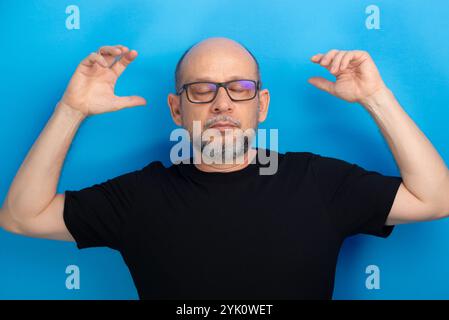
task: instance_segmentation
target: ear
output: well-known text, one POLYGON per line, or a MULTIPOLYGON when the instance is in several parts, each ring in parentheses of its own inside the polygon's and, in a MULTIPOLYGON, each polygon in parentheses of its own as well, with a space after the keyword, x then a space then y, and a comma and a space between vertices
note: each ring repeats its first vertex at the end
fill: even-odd
POLYGON ((181 104, 180 102, 181 97, 177 95, 170 93, 167 98, 167 102, 170 109, 171 115, 172 118, 176 125, 181 126, 182 126, 181 104))
POLYGON ((270 95, 268 89, 264 89, 259 91, 259 99, 260 105, 259 116, 258 120, 260 124, 261 123, 266 119, 268 113, 268 109, 270 100, 270 95))

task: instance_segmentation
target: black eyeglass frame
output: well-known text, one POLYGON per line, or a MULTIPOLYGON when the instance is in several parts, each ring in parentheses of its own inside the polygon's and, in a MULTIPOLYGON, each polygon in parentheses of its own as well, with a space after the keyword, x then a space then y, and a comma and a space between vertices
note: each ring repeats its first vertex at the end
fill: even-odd
POLYGON ((180 96, 184 90, 186 93, 187 98, 189 102, 197 104, 204 104, 209 103, 215 100, 216 97, 221 86, 222 87, 224 88, 228 96, 231 100, 235 102, 244 101, 248 101, 254 99, 257 95, 260 89, 261 82, 259 80, 245 79, 235 79, 237 80, 232 80, 224 82, 218 82, 200 81, 192 82, 184 84, 181 88, 176 94, 180 96), (214 95, 210 101, 202 102, 196 102, 191 100, 188 93, 188 86, 189 86, 198 83, 203 83, 214 84, 216 87, 215 93, 214 95), (245 99, 233 99, 230 94, 228 90, 228 84, 232 82, 236 82, 237 81, 250 81, 254 83, 256 88, 255 92, 253 97, 245 99))

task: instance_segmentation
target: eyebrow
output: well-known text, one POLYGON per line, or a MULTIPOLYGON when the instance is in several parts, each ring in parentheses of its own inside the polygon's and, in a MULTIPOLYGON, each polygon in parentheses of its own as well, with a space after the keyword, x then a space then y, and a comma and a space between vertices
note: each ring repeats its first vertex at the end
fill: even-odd
MULTIPOLYGON (((217 82, 213 79, 209 77, 198 77, 186 82, 195 82, 199 81, 212 82, 217 82)), ((223 82, 229 81, 243 79, 252 79, 252 77, 244 76, 232 76, 228 78, 227 79, 227 80, 223 82)))

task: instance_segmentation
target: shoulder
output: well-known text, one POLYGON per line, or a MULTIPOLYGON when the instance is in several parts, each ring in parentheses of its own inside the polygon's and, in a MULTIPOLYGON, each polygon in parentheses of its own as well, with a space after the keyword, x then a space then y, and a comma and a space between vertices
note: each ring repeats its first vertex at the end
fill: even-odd
POLYGON ((174 179, 178 178, 180 175, 180 170, 179 168, 186 164, 178 163, 174 163, 164 164, 161 160, 156 160, 149 163, 141 169, 141 176, 144 181, 150 181, 148 180, 157 181, 165 180, 169 178, 174 179))
POLYGON ((284 162, 286 167, 291 167, 293 166, 309 172, 315 176, 319 175, 323 175, 328 176, 345 174, 350 170, 359 167, 355 164, 345 160, 330 156, 323 155, 319 153, 304 151, 300 152, 290 151, 284 154, 284 162))
POLYGON ((289 151, 285 152, 284 157, 285 157, 291 161, 300 161, 317 162, 338 163, 350 163, 346 161, 345 160, 330 156, 323 155, 319 153, 310 152, 306 151, 289 151))
POLYGON ((302 179, 306 173, 310 171, 310 166, 311 162, 315 156, 315 154, 311 152, 301 151, 287 151, 285 152, 277 152, 278 156, 278 168, 277 172, 279 176, 287 176, 289 180, 294 177, 300 178, 302 179))
POLYGON ((285 154, 280 153, 284 158, 290 161, 308 161, 317 154, 313 154, 315 153, 304 151, 288 151, 284 153, 285 154))
POLYGON ((142 177, 146 177, 151 176, 155 177, 166 174, 170 169, 170 167, 166 167, 161 161, 157 160, 151 162, 146 165, 140 170, 142 177))
POLYGON ((288 151, 283 154, 280 154, 280 158, 281 157, 284 164, 288 166, 293 165, 297 166, 301 166, 305 168, 310 168, 310 165, 314 162, 319 158, 322 156, 320 155, 312 152, 304 151, 288 151))
POLYGON ((166 169, 166 168, 161 161, 157 160, 153 161, 144 166, 141 170, 144 172, 157 171, 166 169))
POLYGON ((350 167, 356 165, 356 164, 346 160, 339 158, 318 153, 308 152, 287 152, 285 155, 290 157, 291 160, 296 161, 301 161, 306 162, 313 167, 336 168, 346 167, 350 167))

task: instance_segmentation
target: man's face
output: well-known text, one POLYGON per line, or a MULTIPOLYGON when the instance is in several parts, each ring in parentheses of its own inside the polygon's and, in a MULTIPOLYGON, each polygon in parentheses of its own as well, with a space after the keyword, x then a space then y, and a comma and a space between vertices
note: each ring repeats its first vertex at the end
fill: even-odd
MULTIPOLYGON (((189 101, 185 91, 179 96, 169 94, 168 101, 174 122, 187 129, 193 139, 193 121, 200 121, 201 131, 214 127, 218 130, 217 125, 224 122, 233 124, 232 130, 239 129, 243 131, 250 129, 256 130, 259 122, 265 121, 268 108, 269 100, 268 89, 260 90, 254 99, 245 101, 232 101, 226 92, 224 88, 219 88, 217 95, 212 102, 203 104, 196 104, 189 101)), ((205 40, 194 48, 186 55, 181 68, 182 72, 180 85, 187 83, 198 81, 225 82, 231 80, 244 79, 258 80, 256 64, 249 53, 243 48, 232 41, 220 39, 205 40)), ((225 131, 221 131, 224 138, 225 131)))

